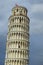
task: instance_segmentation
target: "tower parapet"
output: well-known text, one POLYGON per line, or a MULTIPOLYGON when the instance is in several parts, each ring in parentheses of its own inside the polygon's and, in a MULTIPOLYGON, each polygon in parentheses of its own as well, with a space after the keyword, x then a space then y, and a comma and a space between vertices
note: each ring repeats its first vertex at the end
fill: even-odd
POLYGON ((13 7, 12 10, 13 15, 23 15, 27 16, 27 9, 25 7, 19 6, 15 6, 17 7, 13 7))

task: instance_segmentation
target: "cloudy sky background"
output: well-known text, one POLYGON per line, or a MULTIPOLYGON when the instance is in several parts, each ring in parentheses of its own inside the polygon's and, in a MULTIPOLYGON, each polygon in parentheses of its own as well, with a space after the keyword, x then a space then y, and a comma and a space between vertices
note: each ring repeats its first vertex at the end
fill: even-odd
POLYGON ((28 10, 28 16, 30 19, 30 64, 28 65, 43 65, 43 0, 0 0, 0 65, 4 65, 4 62, 5 58, 4 60, 5 56, 5 51, 6 41, 8 29, 8 19, 11 14, 11 10, 13 6, 14 8, 15 4, 17 4, 23 6, 25 6, 28 10))

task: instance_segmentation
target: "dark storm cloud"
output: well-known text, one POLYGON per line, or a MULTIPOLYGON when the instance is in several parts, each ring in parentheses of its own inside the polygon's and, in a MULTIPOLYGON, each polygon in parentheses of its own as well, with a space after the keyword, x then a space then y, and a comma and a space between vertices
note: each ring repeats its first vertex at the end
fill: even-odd
POLYGON ((42 65, 43 63, 43 33, 42 35, 40 34, 41 35, 34 34, 36 35, 32 34, 30 40, 31 45, 30 46, 30 62, 31 60, 30 65, 42 65))
POLYGON ((30 17, 30 29, 31 29, 30 34, 31 36, 30 37, 31 39, 30 39, 30 65, 43 65, 43 20, 42 21, 39 21, 40 20, 40 18, 42 19, 42 17, 43 15, 42 14, 40 14, 41 12, 43 12, 43 0, 23 0, 23 1, 22 0, 0 0, 0 13, 1 15, 0 15, 0 51, 1 53, 0 53, 0 65, 4 65, 4 61, 5 59, 4 58, 5 58, 5 48, 6 46, 5 45, 6 45, 6 39, 7 37, 6 36, 8 35, 6 34, 8 31, 7 31, 8 17, 9 17, 12 7, 15 6, 15 4, 22 5, 22 6, 25 6, 28 9, 29 15, 28 15, 30 17), (38 14, 39 11, 40 11, 40 13, 38 14), (42 33, 40 33, 40 30, 42 33), (30 13, 32 14, 30 15, 30 13), (33 34, 31 35, 31 33, 33 34), (42 3, 42 6, 41 3, 42 3), (31 9, 31 8, 33 8, 31 9), (33 16, 31 17, 31 16, 33 16), (37 19, 39 19, 37 20, 37 19), (36 34, 34 35, 34 34, 36 34), (39 9, 38 9, 39 8, 39 9), (29 11, 30 10, 30 11, 29 11), (40 15, 39 14, 40 14, 40 15), (39 34, 40 33, 40 34, 39 34), (38 34, 39 34, 39 35, 38 34), (3 36, 4 35, 4 36, 3 36))
POLYGON ((0 64, 3 65, 4 65, 4 61, 5 55, 5 51, 6 39, 6 35, 0 35, 0 64))

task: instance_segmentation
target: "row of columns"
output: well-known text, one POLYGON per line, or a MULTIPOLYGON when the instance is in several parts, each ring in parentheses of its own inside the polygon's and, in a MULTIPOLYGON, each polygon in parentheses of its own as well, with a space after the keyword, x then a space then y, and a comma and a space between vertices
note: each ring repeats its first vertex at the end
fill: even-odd
POLYGON ((8 38, 11 39, 27 39, 27 41, 29 37, 29 33, 24 32, 26 33, 22 32, 12 32, 8 33, 8 38))
POLYGON ((16 23, 22 23, 20 24, 24 23, 28 25, 29 24, 28 20, 29 19, 23 16, 14 16, 12 17, 11 18, 11 19, 9 23, 11 26, 12 22, 13 24, 16 23))
POLYGON ((15 42, 11 42, 7 44, 8 46, 8 48, 17 48, 20 49, 18 48, 23 49, 28 49, 29 43, 23 43, 25 42, 21 43, 15 42))
POLYGON ((24 25, 12 25, 8 28, 11 30, 11 29, 15 30, 15 27, 18 31, 22 31, 24 28, 24 32, 25 30, 28 31, 29 31, 29 27, 28 27, 24 25))
POLYGON ((17 50, 19 51, 15 50, 11 50, 7 52, 7 58, 13 58, 11 59, 16 58, 20 59, 18 58, 27 59, 28 59, 28 52, 26 51, 21 51, 17 50))
POLYGON ((26 60, 7 60, 6 65, 28 65, 28 61, 26 60))

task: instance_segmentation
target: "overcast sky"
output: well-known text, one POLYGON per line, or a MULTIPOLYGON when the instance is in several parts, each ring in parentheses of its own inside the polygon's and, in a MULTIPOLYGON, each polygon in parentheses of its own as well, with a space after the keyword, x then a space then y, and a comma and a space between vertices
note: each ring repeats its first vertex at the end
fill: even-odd
POLYGON ((7 37, 8 27, 8 19, 11 14, 11 9, 17 4, 21 6, 23 6, 27 8, 28 10, 28 16, 30 19, 30 65, 43 65, 43 0, 0 0, 0 64, 3 65, 4 63, 3 59, 4 61, 5 51, 6 37, 7 39, 6 35, 7 37))

